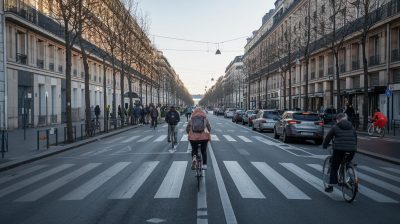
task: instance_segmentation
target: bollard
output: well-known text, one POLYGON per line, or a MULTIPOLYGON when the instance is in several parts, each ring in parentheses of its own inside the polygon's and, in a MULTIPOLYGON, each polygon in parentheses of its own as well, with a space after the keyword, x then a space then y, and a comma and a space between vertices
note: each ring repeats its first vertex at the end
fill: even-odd
POLYGON ((58 128, 55 128, 56 142, 55 146, 56 145, 57 147, 58 143, 58 128))

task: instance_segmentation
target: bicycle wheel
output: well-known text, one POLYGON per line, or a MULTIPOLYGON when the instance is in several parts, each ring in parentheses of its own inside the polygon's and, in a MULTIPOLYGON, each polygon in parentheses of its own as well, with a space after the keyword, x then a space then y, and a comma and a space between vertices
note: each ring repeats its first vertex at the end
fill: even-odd
POLYGON ((380 128, 380 131, 378 133, 379 137, 382 138, 384 137, 385 133, 385 128, 380 128))
POLYGON ((330 176, 331 162, 331 156, 328 156, 325 160, 323 166, 323 171, 322 169, 323 177, 322 177, 324 188, 327 188, 329 184, 330 180, 330 176))
POLYGON ((372 136, 374 133, 374 126, 372 123, 368 125, 368 130, 367 130, 369 135, 372 136))
POLYGON ((341 172, 343 182, 342 187, 342 192, 344 200, 350 203, 354 200, 358 191, 358 179, 357 174, 354 167, 351 163, 346 163, 342 173, 341 172))

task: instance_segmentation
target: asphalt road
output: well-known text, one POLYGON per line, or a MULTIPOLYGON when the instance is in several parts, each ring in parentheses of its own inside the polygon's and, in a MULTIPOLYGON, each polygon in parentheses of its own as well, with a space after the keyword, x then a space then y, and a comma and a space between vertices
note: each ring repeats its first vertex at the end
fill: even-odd
POLYGON ((309 142, 296 142, 285 144, 272 138, 272 133, 257 133, 245 126, 234 124, 230 120, 208 114, 212 128, 213 138, 208 148, 208 168, 201 184, 201 191, 197 192, 197 183, 193 172, 190 168, 190 148, 184 130, 186 123, 182 120, 178 126, 179 145, 173 150, 166 140, 167 130, 166 125, 162 124, 155 130, 145 126, 51 157, 0 173, 0 223, 175 223, 353 223, 400 223, 400 166, 357 154, 354 160, 358 165, 361 192, 353 203, 349 204, 344 201, 338 188, 331 195, 324 192, 321 179, 321 167, 327 152, 309 142))

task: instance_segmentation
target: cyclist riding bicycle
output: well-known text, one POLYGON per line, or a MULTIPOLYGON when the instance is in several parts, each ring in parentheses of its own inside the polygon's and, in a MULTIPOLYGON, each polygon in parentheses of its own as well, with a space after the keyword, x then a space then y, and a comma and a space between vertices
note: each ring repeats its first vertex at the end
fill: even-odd
POLYGON ((198 151, 198 147, 200 144, 201 153, 202 155, 203 165, 202 169, 207 169, 207 150, 206 152, 208 141, 210 141, 210 135, 211 127, 206 115, 201 108, 196 108, 193 112, 191 119, 190 119, 186 128, 186 132, 188 133, 188 139, 190 142, 192 149, 192 164, 191 168, 195 170, 197 159, 196 161, 196 156, 198 151))
POLYGON ((357 150, 357 134, 350 121, 348 121, 346 113, 339 113, 336 117, 337 124, 332 127, 325 138, 323 143, 323 147, 325 150, 328 146, 331 140, 333 140, 333 148, 332 156, 331 165, 329 186, 325 188, 326 192, 333 192, 333 185, 338 183, 337 176, 338 169, 340 164, 343 160, 347 152, 351 154, 347 157, 350 162, 353 159, 354 155, 357 150))
POLYGON ((169 111, 168 111, 166 115, 165 120, 168 124, 168 142, 171 142, 171 133, 175 133, 175 145, 177 142, 176 137, 176 133, 175 126, 179 123, 180 119, 179 113, 176 111, 174 106, 171 106, 169 111))
POLYGON ((374 126, 378 127, 382 129, 387 124, 388 120, 386 116, 382 113, 380 112, 379 108, 376 108, 375 111, 374 116, 373 114, 372 121, 374 122, 374 126))

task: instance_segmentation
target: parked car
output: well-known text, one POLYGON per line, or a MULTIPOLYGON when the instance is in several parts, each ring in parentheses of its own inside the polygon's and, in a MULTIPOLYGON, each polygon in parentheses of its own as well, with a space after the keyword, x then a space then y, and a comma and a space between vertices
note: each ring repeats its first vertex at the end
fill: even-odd
POLYGON ((253 122, 253 126, 252 129, 255 130, 262 131, 266 130, 270 130, 272 131, 277 120, 279 120, 279 112, 276 110, 259 110, 255 118, 252 122, 253 122))
POLYGON ((253 126, 253 121, 256 117, 257 114, 259 110, 254 110, 253 112, 249 117, 248 121, 249 127, 253 126))
POLYGON ((218 115, 216 116, 220 115, 224 115, 224 112, 223 108, 214 108, 214 112, 213 110, 214 115, 218 115))
POLYGON ((290 111, 286 111, 279 120, 275 123, 274 130, 274 138, 279 139, 281 135, 285 143, 286 143, 295 138, 299 139, 314 140, 316 145, 321 145, 323 141, 324 133, 324 122, 322 121, 317 113, 308 112, 290 111))
POLYGON ((236 110, 237 109, 231 108, 227 108, 224 113, 224 117, 227 118, 231 118, 233 117, 236 110))
POLYGON ((244 125, 249 123, 249 118, 254 112, 254 110, 248 110, 246 111, 245 111, 242 117, 242 124, 244 125))
POLYGON ((320 116, 324 122, 324 123, 333 122, 335 121, 337 113, 337 110, 335 108, 331 107, 327 108, 325 108, 323 112, 320 115, 320 116))
POLYGON ((239 123, 237 122, 242 122, 243 120, 243 116, 245 113, 245 111, 241 110, 236 110, 236 111, 233 117, 232 118, 232 122, 239 123))

